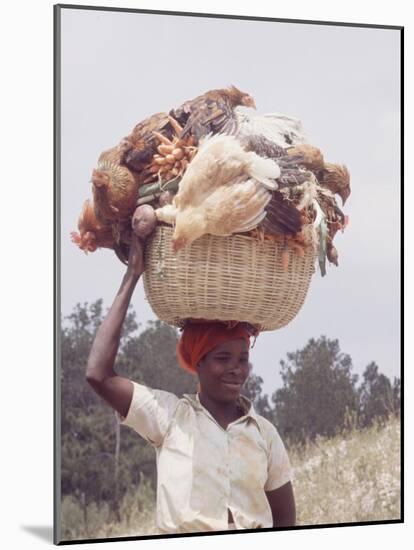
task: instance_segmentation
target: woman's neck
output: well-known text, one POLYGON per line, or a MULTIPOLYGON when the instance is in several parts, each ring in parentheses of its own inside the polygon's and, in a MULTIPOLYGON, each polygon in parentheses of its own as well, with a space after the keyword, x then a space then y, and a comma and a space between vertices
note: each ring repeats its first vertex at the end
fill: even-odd
POLYGON ((210 413, 221 426, 226 429, 228 424, 240 417, 243 413, 241 412, 236 400, 224 403, 222 402, 218 402, 211 398, 200 390, 198 395, 201 403, 210 413))

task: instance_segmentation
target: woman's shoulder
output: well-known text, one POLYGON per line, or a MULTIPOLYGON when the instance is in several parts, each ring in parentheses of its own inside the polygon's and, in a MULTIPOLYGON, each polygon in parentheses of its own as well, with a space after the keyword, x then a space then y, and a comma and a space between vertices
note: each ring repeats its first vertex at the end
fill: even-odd
POLYGON ((133 384, 134 389, 133 393, 133 397, 136 402, 146 402, 150 399, 155 400, 160 404, 170 407, 174 407, 179 402, 180 398, 175 394, 169 391, 148 386, 132 380, 131 381, 133 384))
POLYGON ((263 435, 267 439, 271 439, 279 436, 279 433, 276 426, 269 420, 256 412, 256 418, 263 435))

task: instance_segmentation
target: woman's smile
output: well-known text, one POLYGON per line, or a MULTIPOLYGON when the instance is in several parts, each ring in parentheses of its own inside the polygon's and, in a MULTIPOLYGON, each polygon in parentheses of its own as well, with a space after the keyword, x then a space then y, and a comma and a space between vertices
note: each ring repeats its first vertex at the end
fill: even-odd
POLYGON ((222 381, 221 383, 223 387, 227 394, 228 393, 237 397, 239 396, 242 387, 242 383, 234 383, 226 382, 222 381))
POLYGON ((198 370, 200 384, 203 397, 208 396, 213 401, 232 403, 237 399, 244 384, 249 374, 249 362, 248 343, 241 338, 227 341, 217 346, 203 357, 200 363, 198 370))

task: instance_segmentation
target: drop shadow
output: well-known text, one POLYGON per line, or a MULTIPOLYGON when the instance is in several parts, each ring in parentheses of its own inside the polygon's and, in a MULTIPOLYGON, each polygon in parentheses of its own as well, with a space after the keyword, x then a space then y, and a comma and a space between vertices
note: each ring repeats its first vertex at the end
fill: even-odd
POLYGON ((21 528, 27 532, 43 540, 48 542, 53 543, 53 526, 25 525, 21 525, 21 528))

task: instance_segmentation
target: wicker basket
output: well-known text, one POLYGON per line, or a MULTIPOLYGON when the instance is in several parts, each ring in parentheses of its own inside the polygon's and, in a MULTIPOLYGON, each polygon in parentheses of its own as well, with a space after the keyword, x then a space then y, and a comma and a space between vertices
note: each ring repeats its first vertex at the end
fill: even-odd
POLYGON ((283 245, 269 241, 261 242, 245 235, 234 235, 230 237, 220 237, 205 235, 175 254, 171 247, 172 227, 159 225, 155 230, 146 246, 144 287, 148 301, 159 319, 171 325, 182 326, 186 319, 233 320, 244 321, 260 326, 261 330, 273 330, 285 326, 296 316, 304 302, 314 270, 315 254, 314 247, 308 247, 303 258, 291 250, 287 271, 283 270, 280 257, 283 245))

